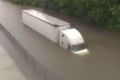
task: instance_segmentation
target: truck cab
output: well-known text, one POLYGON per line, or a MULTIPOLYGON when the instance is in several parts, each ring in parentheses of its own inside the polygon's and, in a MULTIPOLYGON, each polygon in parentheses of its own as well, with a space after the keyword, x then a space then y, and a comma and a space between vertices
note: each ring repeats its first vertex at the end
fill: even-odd
POLYGON ((87 48, 87 44, 85 43, 83 38, 79 31, 74 28, 73 29, 61 30, 60 33, 60 39, 59 43, 61 47, 65 48, 67 50, 76 54, 87 54, 88 52, 87 48))

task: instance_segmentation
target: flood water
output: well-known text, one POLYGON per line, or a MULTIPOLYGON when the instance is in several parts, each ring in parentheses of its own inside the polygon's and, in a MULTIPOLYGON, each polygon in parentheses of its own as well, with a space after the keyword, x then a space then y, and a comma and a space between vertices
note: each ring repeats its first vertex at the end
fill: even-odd
POLYGON ((55 44, 47 40, 42 36, 37 37, 37 34, 33 32, 35 31, 29 30, 26 29, 28 28, 22 28, 25 27, 22 23, 21 18, 21 10, 31 8, 29 7, 25 7, 12 4, 8 2, 4 2, 3 0, 0 0, 0 22, 10 30, 13 35, 19 40, 20 40, 23 45, 31 52, 31 56, 32 55, 35 57, 45 66, 51 71, 56 74, 62 76, 63 79, 68 80, 120 80, 120 37, 118 32, 118 34, 115 32, 110 32, 106 30, 95 29, 94 27, 89 27, 88 23, 87 25, 83 23, 79 20, 69 17, 65 17, 59 14, 55 14, 54 12, 47 12, 50 14, 57 17, 57 16, 60 18, 69 22, 75 26, 78 26, 74 28, 76 28, 81 32, 85 40, 88 44, 88 48, 90 52, 90 54, 85 56, 78 56, 70 55, 66 55, 67 52, 62 49, 55 44), (27 37, 28 40, 26 40, 26 35, 27 37), (34 55, 32 54, 33 52, 34 54, 34 55))

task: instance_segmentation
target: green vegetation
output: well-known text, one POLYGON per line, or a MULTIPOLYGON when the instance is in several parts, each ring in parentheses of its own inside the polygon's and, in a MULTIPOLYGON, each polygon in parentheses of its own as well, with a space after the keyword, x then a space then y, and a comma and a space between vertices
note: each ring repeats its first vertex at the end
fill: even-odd
POLYGON ((14 0, 16 3, 28 5, 38 6, 46 8, 48 8, 58 11, 62 13, 68 14, 74 16, 81 17, 81 16, 85 18, 85 19, 95 23, 96 24, 100 25, 105 26, 110 29, 115 30, 119 30, 120 32, 120 0, 14 0))

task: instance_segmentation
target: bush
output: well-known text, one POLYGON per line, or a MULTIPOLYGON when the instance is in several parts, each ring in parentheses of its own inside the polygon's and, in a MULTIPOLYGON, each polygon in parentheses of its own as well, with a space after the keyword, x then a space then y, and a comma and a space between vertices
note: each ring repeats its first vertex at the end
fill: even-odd
POLYGON ((17 2, 15 3, 24 4, 30 5, 43 7, 52 9, 60 12, 63 13, 74 16, 80 17, 82 16, 86 18, 84 19, 86 19, 97 24, 106 26, 108 28, 114 30, 119 30, 120 32, 120 0, 14 0, 17 2))
POLYGON ((46 5, 47 0, 10 0, 18 4, 26 5, 30 5, 40 7, 45 7, 46 5))

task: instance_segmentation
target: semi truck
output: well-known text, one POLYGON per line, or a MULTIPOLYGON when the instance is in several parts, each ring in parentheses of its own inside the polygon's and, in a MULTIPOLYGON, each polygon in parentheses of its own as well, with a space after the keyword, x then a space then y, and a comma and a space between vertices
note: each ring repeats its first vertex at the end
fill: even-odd
POLYGON ((23 24, 27 25, 29 27, 38 33, 55 43, 57 43, 63 48, 73 53, 77 54, 81 54, 88 53, 87 44, 85 43, 83 38, 81 34, 77 29, 73 28, 71 28, 70 23, 69 23, 65 21, 61 20, 49 15, 37 10, 31 9, 27 9, 29 10, 22 10, 22 20, 23 24))

